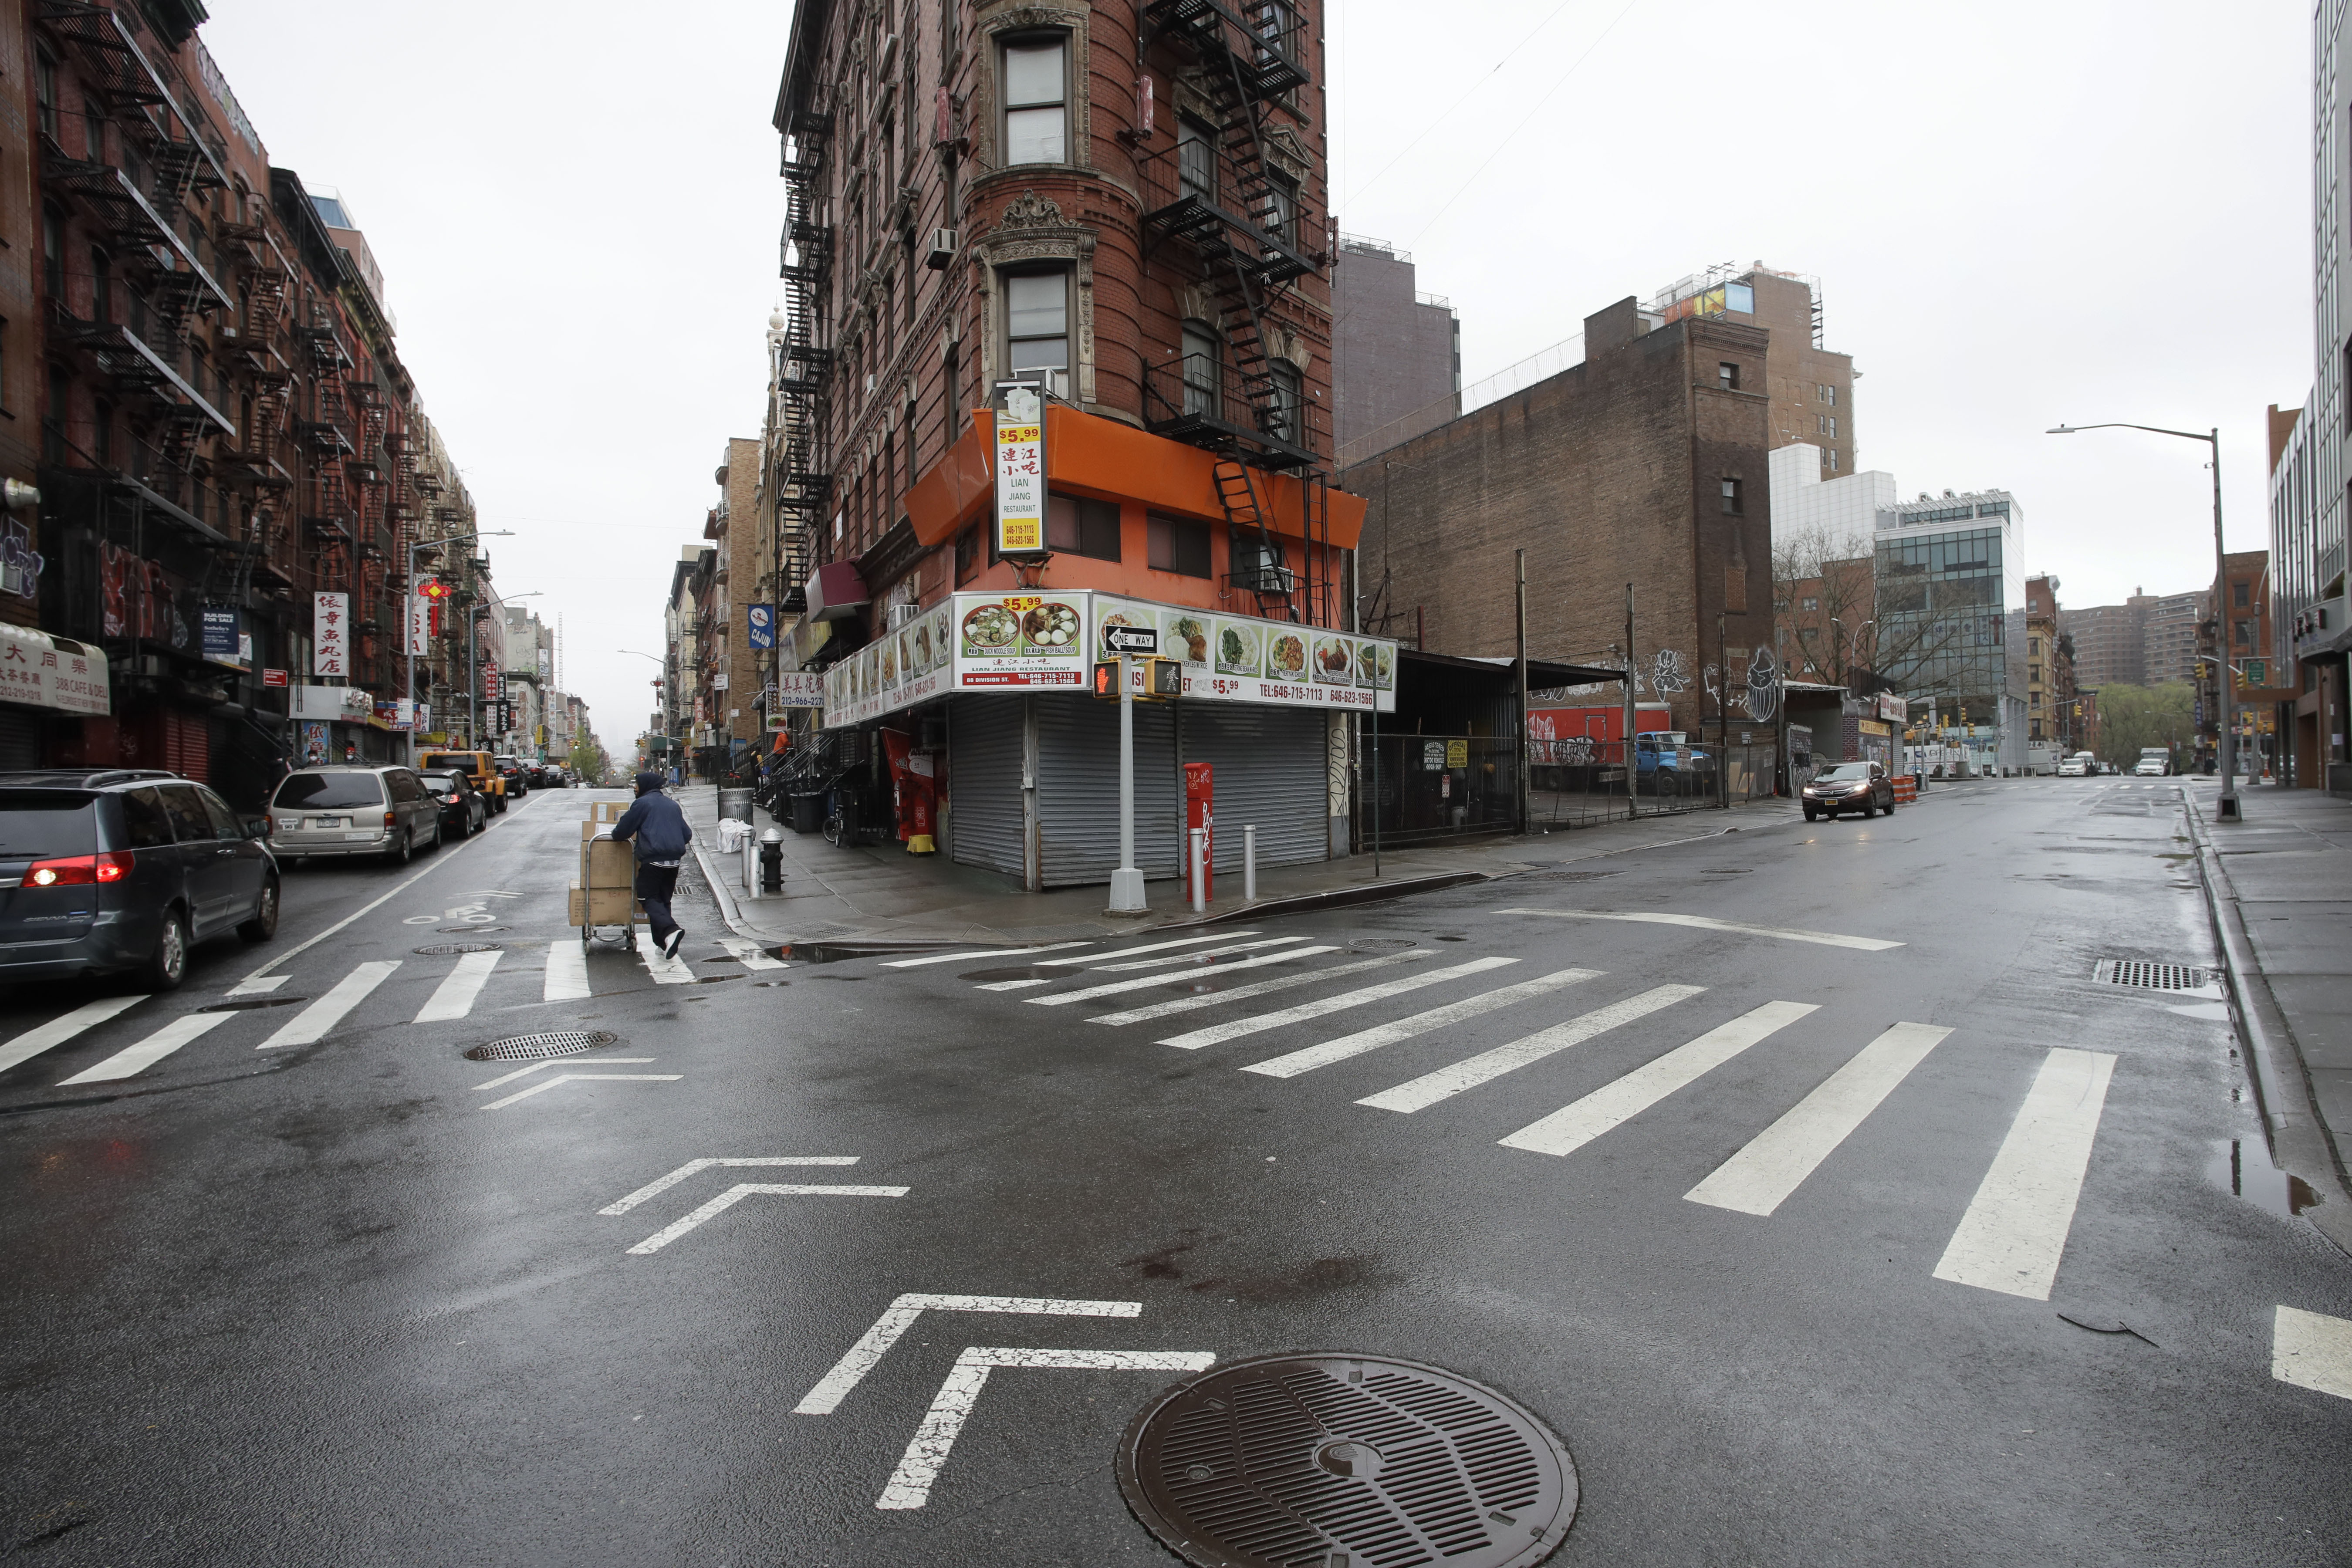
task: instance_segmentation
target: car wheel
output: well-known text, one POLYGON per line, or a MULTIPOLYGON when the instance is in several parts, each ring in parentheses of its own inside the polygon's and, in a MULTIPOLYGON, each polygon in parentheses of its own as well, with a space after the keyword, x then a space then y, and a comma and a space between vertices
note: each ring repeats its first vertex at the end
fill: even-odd
POLYGON ((237 926, 236 931, 240 938, 248 942, 265 942, 273 937, 278 925, 280 897, 278 881, 274 878, 266 879, 252 918, 237 926))
POLYGON ((1814 807, 1808 805, 1803 810, 1804 818, 1808 823, 1816 821, 1820 814, 1814 807))
POLYGON ((280 857, 279 864, 282 870, 299 870, 305 865, 305 858, 299 856, 280 857))
POLYGON ((176 906, 166 910, 154 952, 138 972, 139 988, 151 992, 167 992, 177 988, 185 978, 188 936, 184 914, 176 906))
POLYGON ((427 847, 436 850, 439 849, 444 842, 444 828, 442 821, 436 814, 435 818, 432 837, 427 847))
POLYGON ((386 858, 394 866, 405 866, 411 858, 413 834, 407 831, 401 831, 394 847, 386 852, 386 858))
POLYGON ((1866 820, 1873 818, 1878 814, 1874 797, 1868 797, 1864 801, 1861 810, 1862 816, 1866 820))

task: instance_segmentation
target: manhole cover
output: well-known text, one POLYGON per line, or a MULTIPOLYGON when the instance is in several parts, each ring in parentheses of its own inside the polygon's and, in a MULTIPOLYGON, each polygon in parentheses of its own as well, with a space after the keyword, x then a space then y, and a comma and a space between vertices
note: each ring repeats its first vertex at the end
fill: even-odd
POLYGON ((506 1037, 470 1048, 463 1053, 466 1059, 479 1061, 539 1059, 573 1054, 615 1043, 617 1036, 606 1031, 566 1031, 535 1033, 506 1037))
POLYGON ((2110 959, 2099 961, 2095 968, 2094 981, 2137 988, 2172 991, 2200 990, 2211 984, 2211 976, 2204 968, 2176 963, 2110 959))
POLYGON ((1417 945, 1415 939, 1393 939, 1372 938, 1351 941, 1348 945, 1349 951, 1356 952, 1373 953, 1394 952, 1411 948, 1417 945))
POLYGON ((499 951, 501 944, 494 942, 466 942, 458 943, 432 944, 413 950, 416 955, 430 956, 453 955, 482 952, 499 951))
POLYGON ((1515 1568, 1541 1562, 1565 1539, 1579 1502, 1577 1474, 1566 1447, 1528 1412, 1479 1384, 1431 1366, 1391 1358, 1330 1352, 1259 1357, 1219 1367, 1162 1392, 1130 1423, 1116 1459, 1121 1489, 1137 1516, 1169 1547, 1202 1568, 1388 1568, 1442 1563, 1452 1568, 1515 1568))

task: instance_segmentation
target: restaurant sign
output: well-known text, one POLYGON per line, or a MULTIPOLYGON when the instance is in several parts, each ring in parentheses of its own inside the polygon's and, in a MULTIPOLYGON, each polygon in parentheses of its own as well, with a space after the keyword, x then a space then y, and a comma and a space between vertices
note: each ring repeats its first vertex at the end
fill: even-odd
POLYGON ((1044 405, 1038 386, 1014 383, 1003 389, 1003 409, 995 421, 992 444, 995 503, 996 552, 1001 555, 1034 555, 1045 552, 1046 467, 1044 405))
MULTIPOLYGON (((824 724, 831 729, 854 724, 955 692, 1083 690, 1093 659, 1115 656, 1120 627, 1156 631, 1160 651, 1180 663, 1185 699, 1393 712, 1397 644, 1294 623, 1241 616, 1077 590, 1010 595, 959 592, 830 668, 824 674, 824 724)), ((1143 690, 1144 668, 1139 660, 1129 668, 1133 689, 1143 690)))
POLYGON ((109 663, 100 648, 20 626, 0 625, 0 700, 89 715, 107 715, 110 710, 109 663))

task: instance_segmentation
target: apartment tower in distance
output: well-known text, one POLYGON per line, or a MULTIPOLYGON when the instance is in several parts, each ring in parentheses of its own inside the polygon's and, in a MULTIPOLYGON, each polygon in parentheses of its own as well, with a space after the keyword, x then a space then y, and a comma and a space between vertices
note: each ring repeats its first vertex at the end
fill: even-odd
POLYGON ((1460 322, 1448 300, 1418 291, 1412 257, 1381 241, 1342 235, 1333 263, 1334 426, 1342 463, 1412 438, 1458 416, 1461 411, 1460 322))

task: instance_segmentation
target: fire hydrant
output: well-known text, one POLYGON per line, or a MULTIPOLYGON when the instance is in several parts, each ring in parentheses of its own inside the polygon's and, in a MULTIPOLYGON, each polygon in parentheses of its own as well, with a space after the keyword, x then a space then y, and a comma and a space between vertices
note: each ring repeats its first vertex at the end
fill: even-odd
POLYGON ((781 829, 772 826, 761 835, 759 848, 761 890, 764 893, 782 893, 783 878, 782 837, 781 829))

